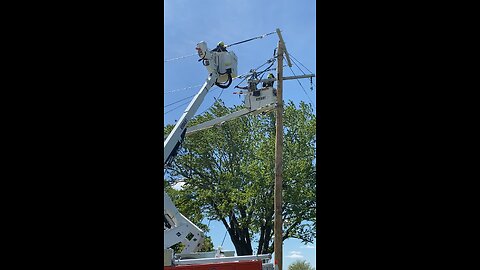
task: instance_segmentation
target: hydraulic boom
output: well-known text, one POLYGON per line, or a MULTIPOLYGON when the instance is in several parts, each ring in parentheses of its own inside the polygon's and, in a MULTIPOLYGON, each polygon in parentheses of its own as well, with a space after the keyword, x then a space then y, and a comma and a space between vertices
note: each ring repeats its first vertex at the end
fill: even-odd
MULTIPOLYGON (((194 116, 204 99, 209 90, 212 86, 216 85, 222 88, 226 88, 231 84, 232 80, 236 75, 237 63, 237 56, 232 52, 228 52, 217 47, 218 50, 209 51, 205 42, 199 42, 196 47, 200 60, 209 72, 209 76, 197 94, 192 100, 168 136, 164 141, 164 166, 168 167, 177 153, 185 137, 187 124, 194 116)), ((197 251, 202 245, 204 236, 203 231, 180 213, 166 192, 164 192, 164 250, 178 243, 183 243, 185 246, 183 253, 189 253, 197 251)))

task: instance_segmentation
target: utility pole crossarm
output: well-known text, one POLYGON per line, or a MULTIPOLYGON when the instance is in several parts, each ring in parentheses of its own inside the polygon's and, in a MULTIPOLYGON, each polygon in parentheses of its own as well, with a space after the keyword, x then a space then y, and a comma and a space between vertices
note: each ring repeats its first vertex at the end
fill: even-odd
POLYGON ((301 75, 293 76, 283 77, 283 80, 290 80, 304 78, 311 78, 316 76, 313 74, 307 74, 305 75, 301 75))

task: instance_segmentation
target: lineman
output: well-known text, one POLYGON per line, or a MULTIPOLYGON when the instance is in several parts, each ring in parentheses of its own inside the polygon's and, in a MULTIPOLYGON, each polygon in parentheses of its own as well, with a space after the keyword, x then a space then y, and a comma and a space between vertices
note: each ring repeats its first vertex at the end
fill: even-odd
MULTIPOLYGON (((263 82, 262 86, 265 87, 273 87, 273 85, 274 81, 270 81, 272 82, 263 82)), ((273 74, 271 73, 270 72, 267 78, 269 79, 274 78, 275 78, 273 74)))
POLYGON ((218 43, 216 48, 211 51, 215 52, 227 52, 227 50, 225 46, 223 41, 222 41, 218 43))

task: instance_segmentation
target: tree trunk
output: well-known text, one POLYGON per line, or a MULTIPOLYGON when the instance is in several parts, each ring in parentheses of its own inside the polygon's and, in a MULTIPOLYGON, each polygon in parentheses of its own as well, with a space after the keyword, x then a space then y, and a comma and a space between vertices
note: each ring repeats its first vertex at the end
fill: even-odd
POLYGON ((257 250, 257 255, 264 254, 262 253, 263 251, 264 240, 265 236, 264 238, 265 232, 265 227, 263 223, 260 229, 260 235, 259 242, 257 250))
POLYGON ((234 245, 236 250, 237 256, 249 255, 253 255, 253 249, 252 251, 251 245, 249 245, 244 241, 242 241, 238 238, 234 236, 230 235, 230 237, 234 245))
POLYGON ((230 238, 236 249, 237 256, 249 255, 253 255, 253 251, 251 246, 249 234, 248 229, 244 229, 239 227, 238 223, 234 214, 232 213, 230 216, 230 224, 227 223, 225 219, 221 219, 230 236, 230 238))

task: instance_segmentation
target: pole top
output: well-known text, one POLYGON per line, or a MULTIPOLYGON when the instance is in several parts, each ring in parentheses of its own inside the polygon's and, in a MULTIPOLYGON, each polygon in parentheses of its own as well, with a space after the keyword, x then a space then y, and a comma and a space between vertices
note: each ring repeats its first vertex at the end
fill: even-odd
POLYGON ((285 53, 287 60, 289 68, 290 67, 292 67, 292 64, 287 50, 286 47, 285 43, 281 34, 281 32, 279 28, 276 29, 277 34, 279 37, 280 42, 280 46, 282 46, 282 48, 285 53))

